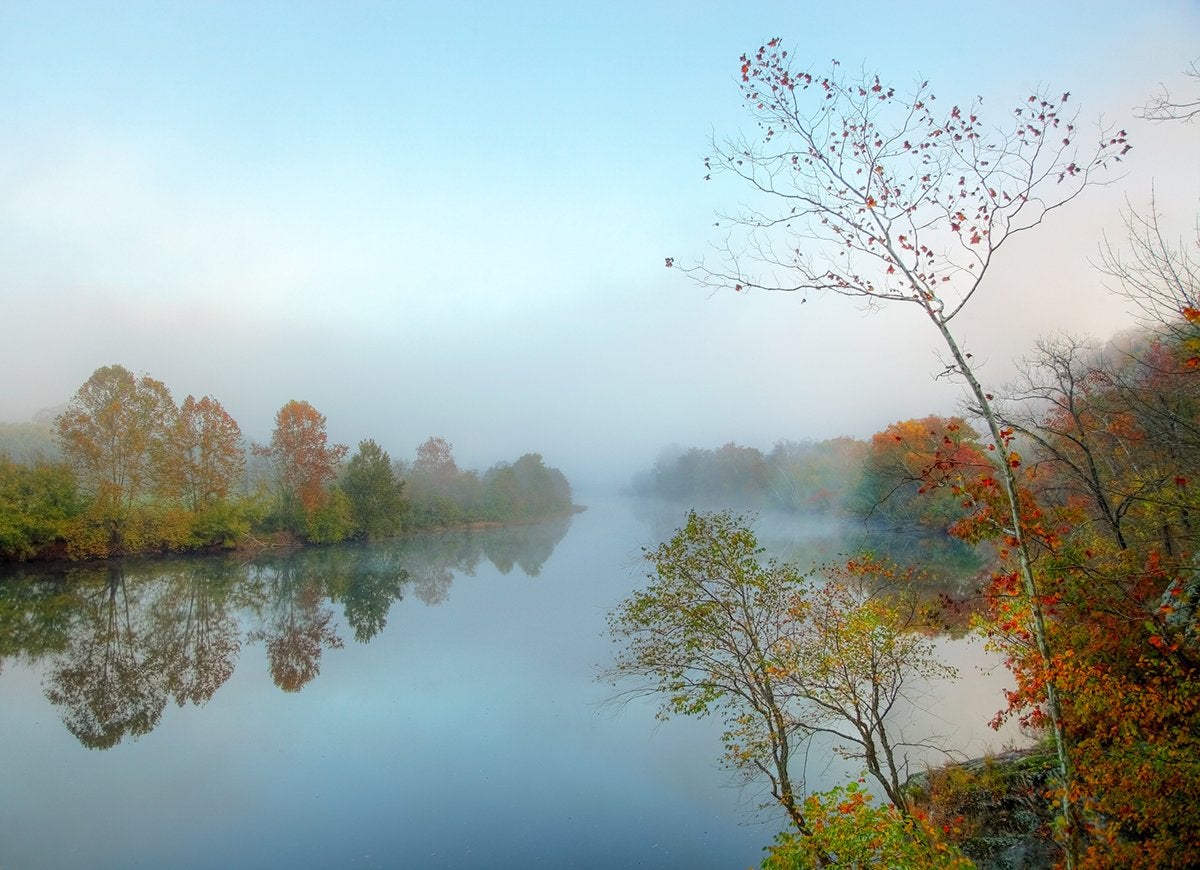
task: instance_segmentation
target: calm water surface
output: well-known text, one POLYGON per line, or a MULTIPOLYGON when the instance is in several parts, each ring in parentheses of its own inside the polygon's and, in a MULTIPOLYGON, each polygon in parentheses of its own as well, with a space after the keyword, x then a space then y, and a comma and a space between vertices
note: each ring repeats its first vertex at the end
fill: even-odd
MULTIPOLYGON (((537 526, 429 536, 381 545, 312 550, 249 562, 216 558, 142 562, 77 572, 67 583, 30 572, 3 579, 0 597, 0 868, 545 867, 743 868, 756 865, 781 822, 756 787, 740 788, 720 766, 719 722, 678 720, 658 724, 651 701, 614 706, 594 674, 611 656, 604 615, 642 581, 639 548, 666 538, 682 519, 682 509, 597 497, 585 514, 537 526)), ((995 710, 1004 676, 977 647, 961 640, 944 642, 964 676, 954 687, 934 686, 912 719, 975 754, 999 739, 982 725, 995 710)), ((801 562, 832 557, 847 544, 834 527, 798 527, 795 519, 764 518, 761 534, 771 550, 801 562)), ((824 788, 842 779, 844 767, 817 750, 809 762, 809 783, 824 788)))

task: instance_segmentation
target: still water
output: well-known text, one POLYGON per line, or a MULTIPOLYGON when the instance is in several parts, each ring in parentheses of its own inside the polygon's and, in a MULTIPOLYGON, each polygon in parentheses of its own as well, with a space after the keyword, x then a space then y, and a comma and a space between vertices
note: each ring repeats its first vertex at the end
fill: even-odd
MULTIPOLYGON (((160 560, 78 571, 66 582, 30 571, 0 578, 0 868, 546 867, 613 868, 742 868, 755 866, 782 822, 756 786, 742 788, 720 765, 719 721, 655 720, 652 701, 607 704, 614 691, 594 678, 612 654, 604 616, 644 579, 639 550, 671 535, 683 510, 616 498, 594 498, 584 514, 539 525, 427 536, 379 545, 337 547, 245 560, 218 558, 160 560)), ((954 686, 936 686, 910 718, 973 755, 1000 741, 983 724, 996 709, 1005 675, 975 643, 947 640, 942 647, 963 674, 954 686)), ((770 550, 802 563, 834 557, 848 542, 836 527, 798 527, 796 519, 764 518, 761 535, 770 550)), ((845 766, 817 750, 809 757, 808 783, 822 789, 842 780, 845 766)))

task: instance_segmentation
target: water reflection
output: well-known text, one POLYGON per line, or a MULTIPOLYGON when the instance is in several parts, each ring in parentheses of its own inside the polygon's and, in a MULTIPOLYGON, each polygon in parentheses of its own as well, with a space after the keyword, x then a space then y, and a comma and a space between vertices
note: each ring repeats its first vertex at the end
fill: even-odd
POLYGON ((268 554, 247 562, 224 556, 159 560, 132 560, 115 565, 39 574, 26 568, 0 579, 0 672, 6 660, 44 666, 43 690, 69 731, 87 748, 106 749, 148 733, 158 725, 169 699, 181 707, 204 705, 233 674, 244 643, 263 644, 272 682, 285 692, 298 692, 318 677, 324 652, 344 646, 335 612, 337 607, 355 642, 365 645, 386 629, 392 607, 410 592, 428 606, 446 601, 456 576, 473 574, 484 558, 505 576, 515 569, 534 577, 569 529, 570 518, 532 525, 428 535, 398 541, 268 554))
POLYGON ((251 641, 264 641, 272 679, 280 689, 290 692, 298 691, 319 674, 323 650, 341 648, 344 643, 330 624, 334 615, 332 609, 325 605, 325 582, 332 582, 335 576, 319 573, 320 567, 303 558, 288 558, 269 566, 255 565, 251 572, 251 581, 266 589, 269 603, 263 611, 264 623, 247 635, 251 641))
POLYGON ((88 748, 105 749, 115 745, 126 735, 141 736, 157 726, 167 699, 161 656, 157 656, 147 600, 152 598, 149 585, 130 584, 120 566, 79 577, 80 603, 68 634, 66 649, 55 659, 46 678, 45 693, 50 702, 62 708, 62 719, 67 728, 88 748))
MULTIPOLYGON (((988 575, 989 563, 978 549, 947 535, 903 535, 869 527, 860 521, 773 511, 749 512, 758 539, 769 556, 795 564, 803 570, 809 570, 865 552, 883 555, 900 566, 920 569, 923 574, 922 593, 932 598, 941 595, 961 599, 975 596, 988 575)), ((674 502, 647 499, 637 503, 639 515, 654 531, 656 541, 668 540, 685 521, 687 509, 674 502)))

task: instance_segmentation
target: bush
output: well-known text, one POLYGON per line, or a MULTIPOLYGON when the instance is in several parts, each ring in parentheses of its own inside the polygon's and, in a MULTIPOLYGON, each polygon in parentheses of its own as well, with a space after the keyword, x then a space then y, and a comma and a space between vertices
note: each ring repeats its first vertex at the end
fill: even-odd
POLYGON ((873 797, 864 789, 861 780, 808 797, 803 812, 812 832, 807 836, 791 831, 780 833, 762 865, 763 870, 798 870, 822 866, 822 858, 833 860, 832 866, 848 868, 868 867, 943 870, 962 870, 976 866, 954 846, 946 842, 926 820, 919 816, 906 817, 890 804, 872 805, 873 797))

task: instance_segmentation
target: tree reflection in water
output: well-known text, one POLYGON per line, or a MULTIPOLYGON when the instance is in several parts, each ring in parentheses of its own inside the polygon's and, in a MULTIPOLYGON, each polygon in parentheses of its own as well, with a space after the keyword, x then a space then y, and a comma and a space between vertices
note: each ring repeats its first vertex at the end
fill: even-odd
POLYGON ((164 673, 156 656, 141 594, 151 586, 132 587, 120 566, 106 571, 107 576, 73 577, 72 582, 83 584, 81 604, 69 634, 68 647, 54 662, 45 681, 45 694, 50 702, 63 708, 61 716, 66 727, 88 748, 108 749, 128 735, 135 737, 148 733, 157 725, 167 700, 164 673))
POLYGON ((323 652, 343 646, 333 605, 341 605, 343 622, 358 643, 366 644, 386 629, 393 604, 410 591, 428 606, 444 602, 457 575, 473 575, 486 558, 504 576, 516 569, 535 577, 569 528, 569 517, 545 523, 417 536, 388 542, 307 549, 281 555, 265 555, 248 563, 224 556, 131 560, 110 566, 39 573, 23 568, 0 580, 0 671, 8 659, 34 665, 44 662, 43 691, 73 735, 86 747, 103 750, 150 732, 158 725, 169 698, 181 707, 203 705, 232 677, 245 643, 263 642, 272 680, 282 690, 296 693, 318 676, 323 652))
POLYGON ((202 706, 232 675, 241 645, 241 632, 236 613, 231 611, 231 603, 236 604, 240 596, 235 594, 240 572, 228 562, 219 560, 210 565, 190 564, 164 574, 167 581, 151 607, 162 653, 162 666, 168 691, 181 708, 187 702, 202 706))
POLYGON ((271 593, 266 625, 249 633, 248 639, 265 641, 271 676, 276 685, 285 691, 297 692, 319 673, 321 656, 325 648, 342 648, 343 642, 331 624, 334 612, 323 604, 325 593, 321 578, 312 572, 310 567, 294 559, 287 559, 271 567, 255 566, 251 573, 266 584, 271 593))

